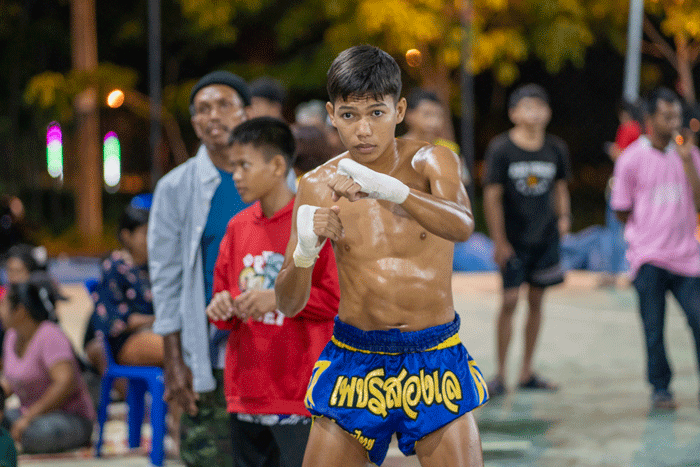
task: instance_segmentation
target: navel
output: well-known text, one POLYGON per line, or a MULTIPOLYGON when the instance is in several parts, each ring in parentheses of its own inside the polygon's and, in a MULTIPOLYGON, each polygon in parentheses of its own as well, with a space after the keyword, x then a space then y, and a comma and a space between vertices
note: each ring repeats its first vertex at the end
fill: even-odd
POLYGON ((422 232, 420 235, 420 239, 423 240, 424 240, 428 237, 427 236, 426 232, 422 232))
POLYGON ((344 245, 344 250, 347 251, 349 251, 351 247, 347 244, 344 245))

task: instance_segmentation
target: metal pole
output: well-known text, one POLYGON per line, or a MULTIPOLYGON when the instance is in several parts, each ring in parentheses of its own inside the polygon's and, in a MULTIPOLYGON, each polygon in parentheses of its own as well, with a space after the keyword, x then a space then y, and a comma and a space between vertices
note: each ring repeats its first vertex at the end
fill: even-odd
POLYGON ((473 79, 471 71, 469 68, 469 59, 471 52, 471 0, 462 0, 460 10, 461 23, 463 36, 462 41, 460 76, 461 80, 461 111, 460 144, 463 159, 469 174, 470 182, 467 188, 469 193, 470 199, 474 199, 475 174, 474 169, 474 125, 473 110, 474 106, 473 89, 473 79))
POLYGON ((630 102, 636 101, 639 96, 640 68, 641 68, 641 52, 643 28, 644 0, 630 0, 630 6, 628 26, 626 59, 625 62, 624 90, 623 92, 624 98, 630 102))
POLYGON ((161 138, 161 106, 162 104, 161 91, 161 25, 160 0, 149 0, 148 5, 148 22, 149 26, 148 57, 149 88, 150 104, 150 139, 149 137, 151 156, 151 189, 154 189, 155 185, 162 174, 162 169, 159 154, 159 150, 161 138))

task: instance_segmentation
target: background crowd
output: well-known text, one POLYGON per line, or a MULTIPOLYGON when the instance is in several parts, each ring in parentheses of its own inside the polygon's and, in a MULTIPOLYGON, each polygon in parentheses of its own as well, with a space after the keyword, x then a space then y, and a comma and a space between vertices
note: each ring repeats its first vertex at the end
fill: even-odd
MULTIPOLYGON (((15 393, 20 407, 4 411, 2 433, 24 452, 59 452, 91 444, 99 380, 106 367, 108 351, 119 364, 163 367, 166 385, 165 399, 170 403, 170 433, 178 442, 181 459, 188 465, 231 465, 233 457, 279 461, 280 457, 298 455, 299 442, 284 444, 296 435, 278 428, 307 424, 304 408, 297 414, 301 419, 259 417, 276 414, 274 407, 246 412, 246 406, 230 402, 242 396, 225 391, 227 356, 235 345, 210 302, 222 307, 220 292, 237 290, 229 299, 257 290, 269 289, 279 268, 271 251, 257 256, 252 250, 247 272, 225 273, 220 248, 235 249, 225 241, 230 220, 240 213, 252 226, 281 217, 293 198, 300 177, 344 150, 322 101, 307 101, 294 109, 287 142, 263 135, 263 128, 286 120, 286 90, 281 82, 264 76, 249 84, 230 72, 216 71, 203 76, 189 94, 192 126, 201 144, 196 155, 162 177, 154 192, 133 197, 122 211, 115 236, 120 246, 100 260, 101 274, 91 294, 94 306, 80 350, 73 347, 62 331, 54 309, 61 298, 60 285, 48 275, 46 248, 32 244, 21 199, 3 195, 0 228, 0 253, 3 263, 0 313, 3 335, 1 388, 5 399, 15 393), (282 161, 267 156, 270 146, 274 154, 287 154, 282 161)), ((592 256, 600 255, 601 286, 632 282, 639 295, 646 340, 653 406, 666 409, 677 407, 669 388, 671 373, 663 346, 664 295, 670 289, 686 312, 700 357, 700 283, 696 232, 700 194, 700 159, 691 122, 695 115, 670 89, 652 95, 645 103, 621 103, 616 139, 605 148, 616 166, 610 185, 606 226, 571 234, 570 165, 566 142, 546 132, 553 111, 545 88, 532 84, 517 88, 510 97, 507 113, 514 127, 493 139, 485 153, 484 208, 490 238, 477 249, 456 248, 455 270, 469 270, 473 254, 503 274, 502 301, 495 328, 498 344, 497 373, 488 385, 492 397, 506 393, 506 361, 521 284, 527 284, 528 317, 525 326, 525 346, 518 388, 556 391, 558 385, 535 372, 533 362, 546 288, 563 282, 566 269, 589 267, 592 256), (630 178, 646 156, 660 169, 645 172, 646 185, 664 182, 666 192, 642 194, 651 211, 636 197, 639 188, 630 178), (679 211, 665 211, 668 219, 645 234, 654 217, 653 196, 664 196, 664 208, 684 202, 679 211), (640 245, 647 234, 668 239, 650 253, 640 245), (669 245, 681 242, 685 251, 674 251, 669 245), (626 238, 632 245, 626 260, 626 238)), ((446 135, 445 105, 434 92, 418 87, 407 92, 406 132, 398 136, 442 145, 459 154, 460 147, 446 135)), ((245 304, 229 303, 241 313, 276 321, 268 297, 251 293, 245 304)), ((320 293, 337 297, 337 285, 318 277, 320 293)), ((331 323, 333 299, 320 301, 331 308, 309 319, 331 323)), ((122 400, 129 390, 123 381, 114 385, 113 398, 122 400)), ((462 162, 461 181, 468 187, 474 179, 462 162)), ((287 243, 283 237, 275 247, 282 256, 287 243)), ((291 219, 276 219, 288 229, 291 219)))

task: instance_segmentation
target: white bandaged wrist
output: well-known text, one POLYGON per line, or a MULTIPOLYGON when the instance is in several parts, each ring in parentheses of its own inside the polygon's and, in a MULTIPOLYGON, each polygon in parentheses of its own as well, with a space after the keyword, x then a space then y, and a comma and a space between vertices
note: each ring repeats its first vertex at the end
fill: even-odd
POLYGON ((297 233, 298 241, 293 256, 295 266, 302 268, 308 268, 313 266, 323 245, 323 242, 317 246, 319 238, 314 232, 313 225, 314 214, 319 207, 307 205, 301 205, 297 211, 297 233))
POLYGON ((342 175, 348 176, 361 187, 361 192, 367 193, 369 198, 385 200, 398 204, 402 204, 407 198, 410 193, 410 188, 402 182, 391 176, 377 172, 368 168, 349 158, 345 158, 339 162, 337 172, 342 175))

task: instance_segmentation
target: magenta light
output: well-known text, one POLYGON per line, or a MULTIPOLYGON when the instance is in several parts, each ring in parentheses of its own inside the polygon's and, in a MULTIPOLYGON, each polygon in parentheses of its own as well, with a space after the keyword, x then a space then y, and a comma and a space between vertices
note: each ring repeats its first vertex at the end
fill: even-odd
POLYGON ((59 124, 51 124, 47 131, 47 145, 56 142, 62 145, 62 133, 59 124))

